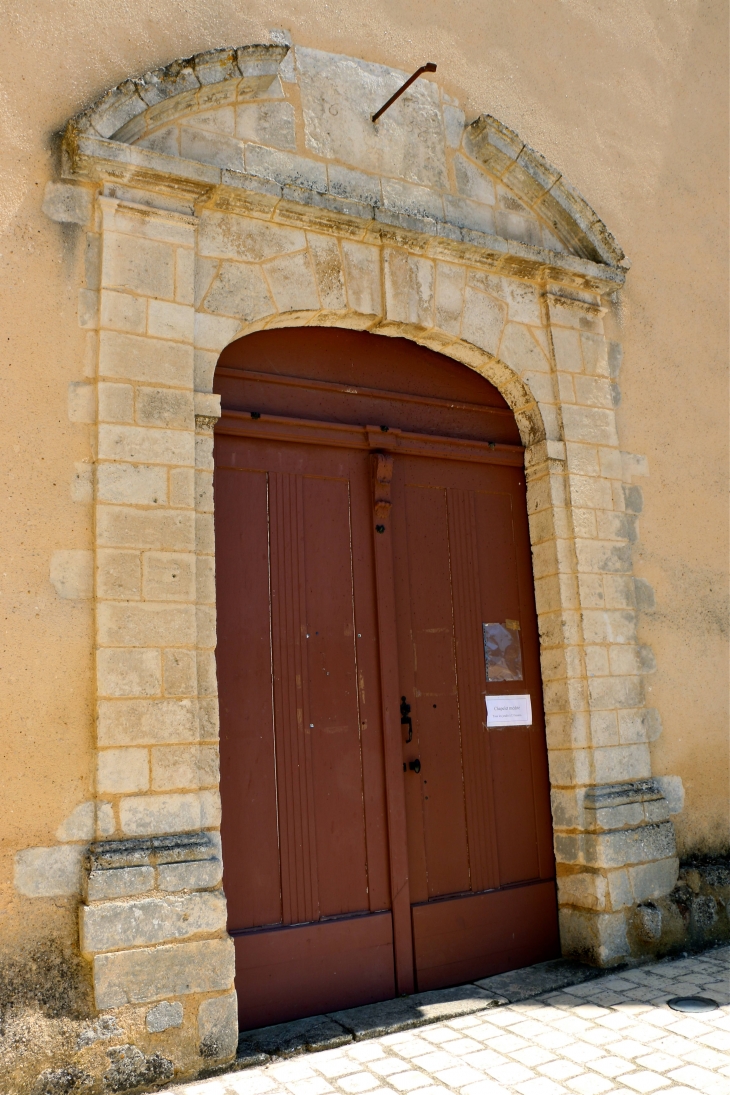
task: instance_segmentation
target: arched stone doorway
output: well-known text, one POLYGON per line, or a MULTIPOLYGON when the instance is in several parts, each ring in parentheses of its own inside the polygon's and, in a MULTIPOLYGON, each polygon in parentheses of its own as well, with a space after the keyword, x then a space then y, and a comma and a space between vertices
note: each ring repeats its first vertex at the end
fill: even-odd
POLYGON ((223 400, 215 447, 216 552, 223 857, 229 928, 236 944, 239 1015, 243 1029, 455 984, 555 957, 559 952, 546 747, 524 481, 524 454, 513 414, 495 388, 473 371, 405 340, 329 328, 290 328, 247 336, 227 346, 217 366, 215 388, 223 400), (489 725, 484 700, 531 695, 531 710, 501 726, 489 725))

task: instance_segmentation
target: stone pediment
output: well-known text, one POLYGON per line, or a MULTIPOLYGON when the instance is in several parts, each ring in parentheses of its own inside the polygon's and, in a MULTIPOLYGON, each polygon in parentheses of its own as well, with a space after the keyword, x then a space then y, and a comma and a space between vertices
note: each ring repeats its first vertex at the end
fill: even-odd
POLYGON ((418 80, 375 126, 370 117, 409 74, 361 60, 283 44, 261 44, 207 52, 122 83, 69 123, 64 143, 68 174, 150 182, 166 173, 177 179, 172 191, 193 201, 206 197, 222 183, 247 194, 247 204, 285 200, 448 240, 510 252, 510 262, 571 266, 571 257, 612 269, 601 273, 621 283, 623 252, 594 211, 548 162, 522 142, 516 133, 485 113, 467 125, 463 110, 431 80, 418 80), (90 167, 91 160, 111 165, 106 175, 90 167))

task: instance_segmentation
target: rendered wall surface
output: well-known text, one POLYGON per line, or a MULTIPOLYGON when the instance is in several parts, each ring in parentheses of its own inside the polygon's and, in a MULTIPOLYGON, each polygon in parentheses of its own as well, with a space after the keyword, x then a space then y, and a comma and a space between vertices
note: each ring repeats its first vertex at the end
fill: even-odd
MULTIPOLYGON (((287 27, 297 44, 408 70, 431 58, 438 61, 440 85, 466 108, 466 121, 487 110, 551 160, 593 205, 633 261, 623 289, 604 298, 603 330, 623 351, 603 380, 618 380, 618 448, 640 456, 623 489, 624 531, 638 584, 639 648, 646 645, 646 705, 658 710, 664 731, 650 743, 652 774, 663 778, 682 854, 727 849, 726 503, 724 495, 727 440, 724 307, 727 286, 724 184, 719 167, 725 136, 719 125, 725 85, 721 6, 621 6, 609 15, 573 6, 495 5, 483 16, 453 8, 388 7, 363 24, 360 11, 344 7, 334 24, 309 6, 261 8, 259 22, 224 6, 197 9, 195 26, 181 6, 139 7, 138 17, 97 6, 89 23, 71 6, 14 15, 5 70, 5 177, 0 194, 4 326, 6 519, 3 523, 3 596, 7 603, 3 668, 3 798, 6 803, 0 875, 6 993, 59 1014, 94 1013, 88 968, 77 952, 81 856, 89 840, 121 835, 110 809, 93 807, 99 791, 134 794, 149 787, 142 771, 122 786, 112 768, 97 771, 95 718, 97 697, 91 555, 99 534, 90 470, 97 451, 95 302, 80 287, 94 285, 96 256, 86 231, 117 215, 112 204, 92 207, 92 192, 82 186, 72 196, 59 185, 60 131, 68 118, 121 80, 201 49, 268 39, 270 27, 287 27), (58 44, 59 68, 37 67, 37 41, 50 33, 58 44)), ((267 147, 260 117, 241 136, 267 147)), ((416 329, 426 321, 417 312, 394 315, 396 322, 416 329)), ((157 669, 145 661, 136 670, 152 689, 157 669)), ((131 329, 135 319, 116 320, 108 313, 107 327, 131 329)), ((640 774, 629 770, 609 774, 616 782, 640 774)), ((127 420, 107 402, 108 420, 127 420)), ((189 227, 177 224, 179 251, 189 227)), ((209 355, 226 344, 212 339, 209 355)))

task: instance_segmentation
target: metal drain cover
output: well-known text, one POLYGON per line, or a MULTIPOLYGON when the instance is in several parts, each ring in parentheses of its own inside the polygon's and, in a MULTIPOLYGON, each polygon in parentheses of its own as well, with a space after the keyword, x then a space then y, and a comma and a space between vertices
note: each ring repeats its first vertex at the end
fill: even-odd
POLYGON ((689 1013, 701 1013, 715 1011, 720 1007, 717 1002, 709 998, 698 996, 689 996, 687 997, 679 997, 673 998, 667 1001, 669 1007, 677 1011, 689 1013))

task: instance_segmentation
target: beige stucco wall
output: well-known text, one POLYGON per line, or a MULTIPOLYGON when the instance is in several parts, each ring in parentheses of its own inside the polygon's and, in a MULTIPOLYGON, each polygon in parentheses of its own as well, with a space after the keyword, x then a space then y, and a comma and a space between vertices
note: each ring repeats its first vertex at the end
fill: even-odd
POLYGON ((656 589, 656 607, 642 614, 641 638, 653 648, 659 669, 647 682, 650 703, 661 712, 665 733, 652 745, 654 773, 680 775, 686 792, 685 810, 674 818, 682 850, 720 850, 728 845, 728 758, 726 614, 727 516, 725 496, 727 456, 726 322, 727 277, 726 156, 726 5, 716 2, 590 4, 495 0, 488 5, 358 4, 238 4, 129 1, 124 7, 101 1, 92 7, 40 2, 8 12, 2 83, 3 182, 0 197, 4 395, 2 406, 7 503, 1 528, 5 634, 0 683, 3 799, 0 917, 4 937, 47 938, 54 925, 68 938, 73 910, 66 898, 27 901, 13 891, 13 856, 18 848, 57 843, 59 826, 93 794, 91 602, 64 598, 50 579, 52 553, 92 548, 92 519, 81 466, 93 457, 91 428, 77 403, 69 420, 69 384, 83 379, 87 336, 77 323, 77 291, 83 277, 85 230, 52 222, 40 211, 45 185, 58 171, 58 133, 68 118, 122 79, 202 49, 267 39, 269 27, 286 27, 298 43, 410 69, 430 59, 438 61, 440 82, 475 116, 485 110, 507 123, 559 168, 595 208, 634 262, 620 301, 606 327, 625 347, 618 421, 622 449, 649 456, 634 571, 656 589))

